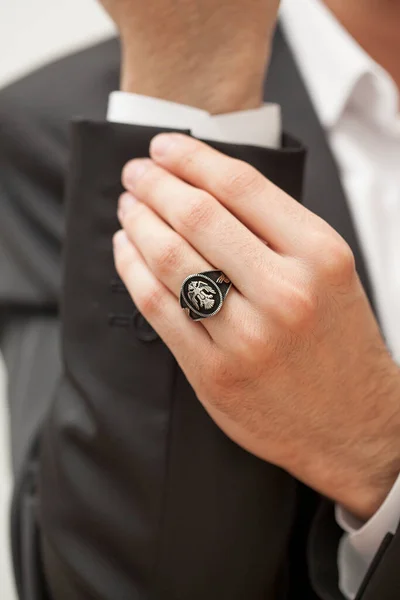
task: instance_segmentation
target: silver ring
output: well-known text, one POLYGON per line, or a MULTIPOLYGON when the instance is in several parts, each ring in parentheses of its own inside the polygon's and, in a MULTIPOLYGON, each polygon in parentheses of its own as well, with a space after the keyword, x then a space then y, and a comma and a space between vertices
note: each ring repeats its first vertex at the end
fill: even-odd
POLYGON ((185 279, 182 285, 180 295, 180 305, 191 319, 196 321, 215 316, 222 308, 227 295, 232 285, 231 280, 221 271, 215 270, 190 275, 185 279))

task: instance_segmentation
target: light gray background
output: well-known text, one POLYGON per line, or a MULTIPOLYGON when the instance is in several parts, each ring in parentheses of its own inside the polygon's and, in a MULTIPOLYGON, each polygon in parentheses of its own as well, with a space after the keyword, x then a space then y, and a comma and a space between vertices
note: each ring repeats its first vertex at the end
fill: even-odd
MULTIPOLYGON (((95 0, 0 0, 0 88, 44 63, 68 53, 72 50, 89 45, 111 34, 113 30, 112 25, 104 13, 98 6, 95 0)), ((8 532, 8 514, 10 491, 9 457, 7 439, 7 422, 5 388, 5 375, 0 356, 0 600, 15 600, 15 596, 10 566, 8 532)))

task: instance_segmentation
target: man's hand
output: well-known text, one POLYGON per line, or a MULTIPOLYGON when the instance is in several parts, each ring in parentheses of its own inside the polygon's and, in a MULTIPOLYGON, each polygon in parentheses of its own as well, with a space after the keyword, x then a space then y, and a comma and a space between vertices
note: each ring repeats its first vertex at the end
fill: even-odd
POLYGON ((195 106, 213 113, 219 113, 258 107, 262 102, 262 88, 273 30, 276 22, 279 0, 171 0, 102 0, 103 4, 116 23, 121 36, 123 59, 121 86, 123 90, 166 99, 195 106))
POLYGON ((117 269, 137 306, 172 351, 206 410, 227 435, 251 453, 282 467, 323 494, 343 504, 357 516, 367 519, 381 506, 400 469, 400 372, 388 353, 355 270, 353 255, 344 240, 326 223, 300 205, 247 164, 226 157, 195 139, 178 134, 157 136, 151 145, 151 159, 131 161, 124 170, 123 181, 130 193, 121 197, 119 215, 124 230, 115 237, 115 257, 117 269), (190 320, 177 303, 182 282, 189 274, 219 268, 232 280, 234 286, 218 316, 196 323, 190 320))

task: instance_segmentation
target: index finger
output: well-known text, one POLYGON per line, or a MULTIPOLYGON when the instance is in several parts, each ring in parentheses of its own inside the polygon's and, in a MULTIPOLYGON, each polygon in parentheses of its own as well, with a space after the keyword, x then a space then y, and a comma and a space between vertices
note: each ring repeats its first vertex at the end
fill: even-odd
POLYGON ((330 228, 323 220, 301 205, 250 165, 240 160, 229 157, 198 140, 182 134, 160 134, 153 139, 150 148, 152 159, 182 179, 201 189, 205 190, 215 197, 259 238, 266 240, 273 249, 285 255, 304 257, 314 250, 312 243, 315 233, 330 228))

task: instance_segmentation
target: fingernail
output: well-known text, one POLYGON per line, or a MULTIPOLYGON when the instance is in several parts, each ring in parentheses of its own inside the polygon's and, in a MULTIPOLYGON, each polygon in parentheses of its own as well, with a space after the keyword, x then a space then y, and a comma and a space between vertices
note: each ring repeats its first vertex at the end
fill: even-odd
POLYGON ((152 155, 157 156, 162 156, 168 153, 175 144, 179 135, 177 134, 169 134, 165 133, 163 134, 159 134, 152 139, 150 146, 150 151, 152 155))
POLYGON ((118 202, 118 214, 119 218, 122 218, 126 216, 138 200, 131 194, 126 192, 121 195, 118 202))
POLYGON ((153 162, 149 159, 134 159, 128 163, 123 172, 123 182, 127 184, 134 185, 143 175, 150 167, 153 162))
POLYGON ((127 244, 128 240, 127 236, 124 230, 119 230, 113 237, 113 243, 114 249, 118 250, 127 244))

